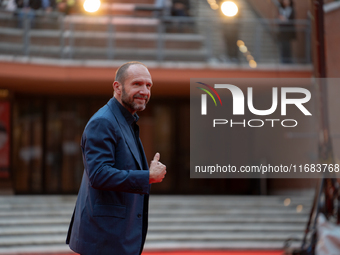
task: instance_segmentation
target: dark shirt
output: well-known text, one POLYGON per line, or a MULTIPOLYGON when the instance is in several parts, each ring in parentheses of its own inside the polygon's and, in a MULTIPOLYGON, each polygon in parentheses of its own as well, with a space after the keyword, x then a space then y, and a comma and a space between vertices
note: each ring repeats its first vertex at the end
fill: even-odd
POLYGON ((142 162, 143 167, 145 168, 144 164, 141 150, 143 150, 141 144, 139 140, 139 127, 136 122, 139 120, 139 116, 135 113, 133 116, 115 97, 114 99, 115 103, 117 104, 121 112, 129 125, 131 133, 132 133, 139 153, 139 161, 142 162))

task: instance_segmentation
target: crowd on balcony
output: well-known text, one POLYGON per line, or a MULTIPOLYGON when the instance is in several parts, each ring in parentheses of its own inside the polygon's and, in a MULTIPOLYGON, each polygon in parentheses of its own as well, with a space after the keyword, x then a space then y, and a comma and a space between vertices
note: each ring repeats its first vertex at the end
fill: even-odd
MULTIPOLYGON (((32 10, 36 11, 39 10, 48 13, 53 11, 57 11, 65 14, 76 13, 80 12, 79 6, 80 6, 79 0, 0 0, 0 5, 4 10, 19 13, 25 10, 32 10)), ((161 7, 165 10, 164 15, 181 16, 189 16, 189 0, 155 0, 155 6, 161 7)))
POLYGON ((0 2, 3 9, 16 13, 20 16, 22 12, 26 11, 27 12, 32 11, 30 10, 39 11, 37 10, 48 13, 54 11, 58 11, 63 13, 68 14, 76 7, 76 0, 2 0, 0 2))

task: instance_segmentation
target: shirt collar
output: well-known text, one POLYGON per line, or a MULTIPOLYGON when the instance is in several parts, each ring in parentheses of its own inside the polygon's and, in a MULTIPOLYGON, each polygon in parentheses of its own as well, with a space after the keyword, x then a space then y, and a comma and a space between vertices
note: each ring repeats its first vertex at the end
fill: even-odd
POLYGON ((133 123, 138 121, 139 117, 136 113, 132 115, 118 100, 114 97, 113 96, 114 101, 119 108, 124 117, 130 126, 131 125, 133 124, 133 123))

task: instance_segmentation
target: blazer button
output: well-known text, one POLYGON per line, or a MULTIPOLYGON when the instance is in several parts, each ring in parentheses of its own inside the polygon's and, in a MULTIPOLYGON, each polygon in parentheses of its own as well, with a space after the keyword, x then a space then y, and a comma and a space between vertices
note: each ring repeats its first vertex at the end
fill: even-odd
POLYGON ((140 214, 138 214, 137 217, 140 218, 143 216, 140 214))

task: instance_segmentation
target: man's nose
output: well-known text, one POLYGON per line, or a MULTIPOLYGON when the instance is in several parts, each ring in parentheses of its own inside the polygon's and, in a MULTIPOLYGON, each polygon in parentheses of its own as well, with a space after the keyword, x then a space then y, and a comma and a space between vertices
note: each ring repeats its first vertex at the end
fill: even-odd
POLYGON ((142 85, 144 86, 140 87, 140 94, 146 95, 150 93, 150 92, 146 85, 142 85))

